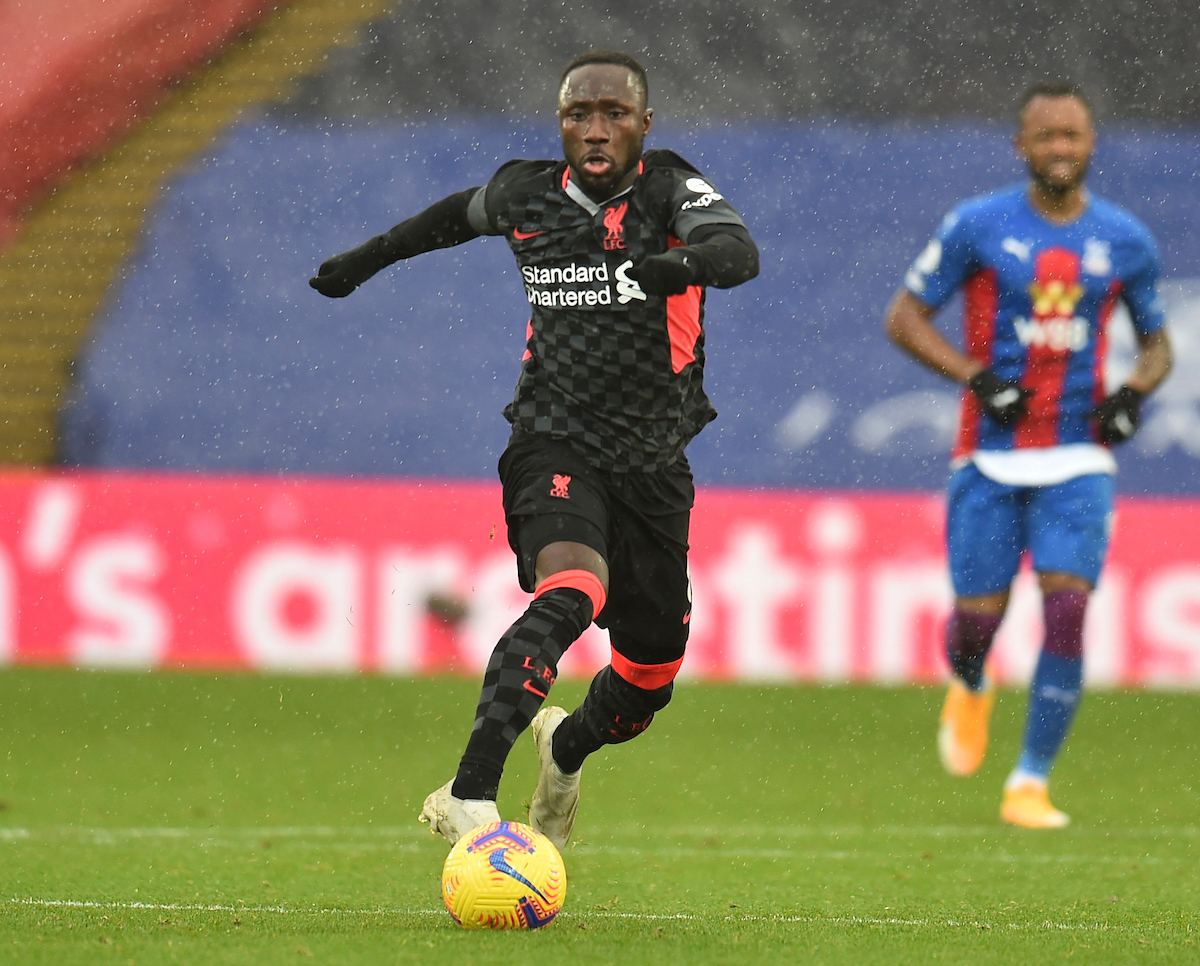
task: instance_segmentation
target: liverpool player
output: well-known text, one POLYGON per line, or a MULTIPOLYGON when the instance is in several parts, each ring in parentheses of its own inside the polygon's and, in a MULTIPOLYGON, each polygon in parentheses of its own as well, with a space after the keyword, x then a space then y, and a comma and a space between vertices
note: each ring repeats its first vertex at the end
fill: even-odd
POLYGON ((343 297, 391 262, 486 235, 505 235, 519 266, 533 314, 514 399, 504 412, 514 430, 499 464, 509 541, 517 556, 519 584, 535 596, 528 609, 504 634, 488 662, 475 719, 456 777, 427 797, 420 817, 452 843, 475 826, 499 819, 495 801, 504 763, 516 739, 531 723, 541 771, 529 810, 530 823, 562 847, 575 822, 582 762, 604 744, 627 741, 644 731, 669 700, 684 653, 691 608, 686 563, 689 515, 694 493, 684 447, 716 415, 703 389, 705 286, 732 287, 757 275, 758 252, 739 215, 708 180, 675 153, 642 149, 651 125, 645 71, 633 58, 613 51, 593 51, 574 60, 561 75, 557 114, 566 160, 509 161, 483 186, 456 193, 365 244, 326 261, 310 284, 326 296, 343 297), (612 662, 595 677, 583 704, 569 714, 559 707, 542 708, 563 653, 592 621, 609 630, 612 662))
POLYGON ((1087 601, 1100 573, 1108 544, 1116 466, 1110 447, 1127 440, 1137 431, 1141 402, 1165 378, 1172 360, 1156 290, 1159 257, 1150 232, 1126 211, 1089 193, 1083 185, 1095 141, 1090 108, 1079 88, 1060 82, 1032 87, 1021 104, 1015 148, 1028 165, 1029 181, 960 204, 946 216, 935 236, 914 262, 887 313, 885 327, 892 339, 915 359, 965 386, 949 487, 947 531, 955 604, 946 632, 946 648, 953 675, 940 720, 938 746, 943 766, 955 776, 974 773, 984 757, 993 692, 983 665, 1006 608, 1022 553, 1028 550, 1043 594, 1045 636, 1031 686, 1022 751, 1005 787, 1001 815, 1007 822, 1030 827, 1062 827, 1070 820, 1048 801, 1047 778, 1079 702, 1082 676, 1082 632, 1087 601), (1131 315, 1139 347, 1135 367, 1123 385, 1106 396, 1104 377, 1109 322, 1119 301, 1131 315), (932 316, 960 288, 965 302, 964 351, 953 348, 932 324, 932 316))

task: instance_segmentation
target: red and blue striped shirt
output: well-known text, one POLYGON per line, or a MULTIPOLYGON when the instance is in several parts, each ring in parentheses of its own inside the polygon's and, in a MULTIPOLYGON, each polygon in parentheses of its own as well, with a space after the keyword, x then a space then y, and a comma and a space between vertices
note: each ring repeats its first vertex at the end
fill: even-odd
POLYGON ((964 294, 964 351, 1006 381, 1016 381, 1033 392, 1025 416, 1012 427, 1002 427, 983 415, 973 394, 964 390, 954 457, 964 457, 978 450, 1012 450, 1094 442, 1098 439, 1087 414, 1103 397, 1110 322, 1118 302, 1124 303, 1138 333, 1153 333, 1163 325, 1163 311, 1157 295, 1159 256, 1154 237, 1135 217, 1112 203, 1091 195, 1083 214, 1069 224, 1054 224, 1032 209, 1024 183, 966 201, 953 209, 904 277, 907 290, 927 306, 940 309, 959 288, 964 294))

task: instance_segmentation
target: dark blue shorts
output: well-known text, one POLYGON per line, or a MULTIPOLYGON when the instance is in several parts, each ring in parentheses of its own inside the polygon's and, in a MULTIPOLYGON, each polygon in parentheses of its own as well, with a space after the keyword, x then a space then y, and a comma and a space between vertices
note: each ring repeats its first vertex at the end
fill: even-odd
POLYGON ((1109 541, 1115 481, 1110 474, 1089 474, 1050 486, 1014 486, 998 483, 983 475, 972 462, 952 474, 949 484, 947 530, 951 577, 957 597, 985 596, 1007 590, 1019 569, 1022 552, 1029 551, 1034 569, 1040 573, 1058 572, 1077 576, 1095 586, 1104 562, 1109 541))

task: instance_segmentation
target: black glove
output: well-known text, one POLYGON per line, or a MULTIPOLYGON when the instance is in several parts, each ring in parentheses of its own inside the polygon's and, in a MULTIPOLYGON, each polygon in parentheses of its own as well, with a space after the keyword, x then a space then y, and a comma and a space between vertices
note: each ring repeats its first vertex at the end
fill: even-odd
POLYGON ((1027 399, 1034 395, 1034 391, 1022 388, 1018 382, 1003 381, 986 368, 970 378, 967 384, 978 400, 986 414, 1001 427, 1008 427, 1018 421, 1025 413, 1027 399))
POLYGON ((662 254, 649 256, 626 271, 627 276, 638 283, 643 292, 648 295, 665 296, 682 294, 691 286, 699 283, 703 269, 698 256, 684 248, 677 248, 662 254))
POLYGON ((1145 393, 1123 384, 1118 390, 1109 395, 1090 412, 1089 416, 1097 421, 1098 432, 1101 442, 1112 445, 1126 441, 1135 434, 1139 426, 1141 406, 1145 393))
POLYGON ((358 247, 331 257, 322 263, 316 276, 309 279, 309 284, 321 294, 331 298, 341 298, 349 295, 360 285, 386 266, 387 262, 380 258, 378 238, 373 238, 358 247))

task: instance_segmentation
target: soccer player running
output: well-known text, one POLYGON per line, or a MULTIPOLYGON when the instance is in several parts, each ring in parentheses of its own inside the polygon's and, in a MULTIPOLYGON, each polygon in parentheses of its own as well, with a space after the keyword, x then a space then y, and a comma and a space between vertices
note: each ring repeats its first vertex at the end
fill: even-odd
POLYGON ((427 796, 419 818, 452 843, 480 824, 500 820, 495 801, 505 761, 517 738, 531 723, 540 772, 529 810, 530 823, 561 848, 570 836, 578 806, 581 765, 599 747, 636 738, 668 702, 684 655, 691 609, 686 557, 693 482, 684 447, 716 414, 703 389, 705 286, 733 287, 758 274, 758 251, 740 216, 700 172, 670 150, 642 150, 651 125, 645 70, 632 57, 614 51, 591 51, 568 64, 558 90, 558 118, 565 160, 510 160, 485 185, 458 192, 355 249, 326 260, 309 284, 328 297, 343 297, 390 263, 485 235, 504 235, 516 258, 533 311, 514 399, 504 411, 513 431, 499 465, 509 542, 517 557, 519 583, 535 596, 524 614, 503 634, 487 665, 474 723, 455 778, 427 796), (612 662, 596 675, 582 704, 569 714, 559 707, 543 707, 562 656, 592 621, 609 630, 612 662))
POLYGON ((1151 233, 1128 212, 1087 192, 1084 183, 1095 140, 1090 107, 1078 87, 1058 82, 1032 86, 1021 103, 1015 149, 1028 165, 1029 181, 963 202, 946 216, 934 237, 913 263, 886 314, 885 330, 902 349, 927 366, 965 386, 948 490, 948 552, 956 602, 946 630, 946 648, 953 675, 940 720, 938 747, 943 766, 953 775, 971 775, 983 761, 994 694, 984 663, 1005 611, 1021 555, 1028 550, 1042 591, 1045 635, 1031 686, 1022 751, 1004 789, 1001 817, 1008 822, 1033 828, 1064 827, 1070 820, 1048 800, 1048 776, 1075 714, 1082 682, 1082 635, 1086 605, 1102 568, 1109 537, 1116 466, 1110 447, 1135 435, 1143 398, 1165 378, 1172 360, 1156 290, 1159 256, 1151 233), (1133 372, 1121 388, 1105 395, 1104 372, 1110 319, 1118 300, 1129 308, 1139 348, 1133 372), (932 317, 961 288, 965 304, 965 351, 954 349, 932 324, 932 317))

